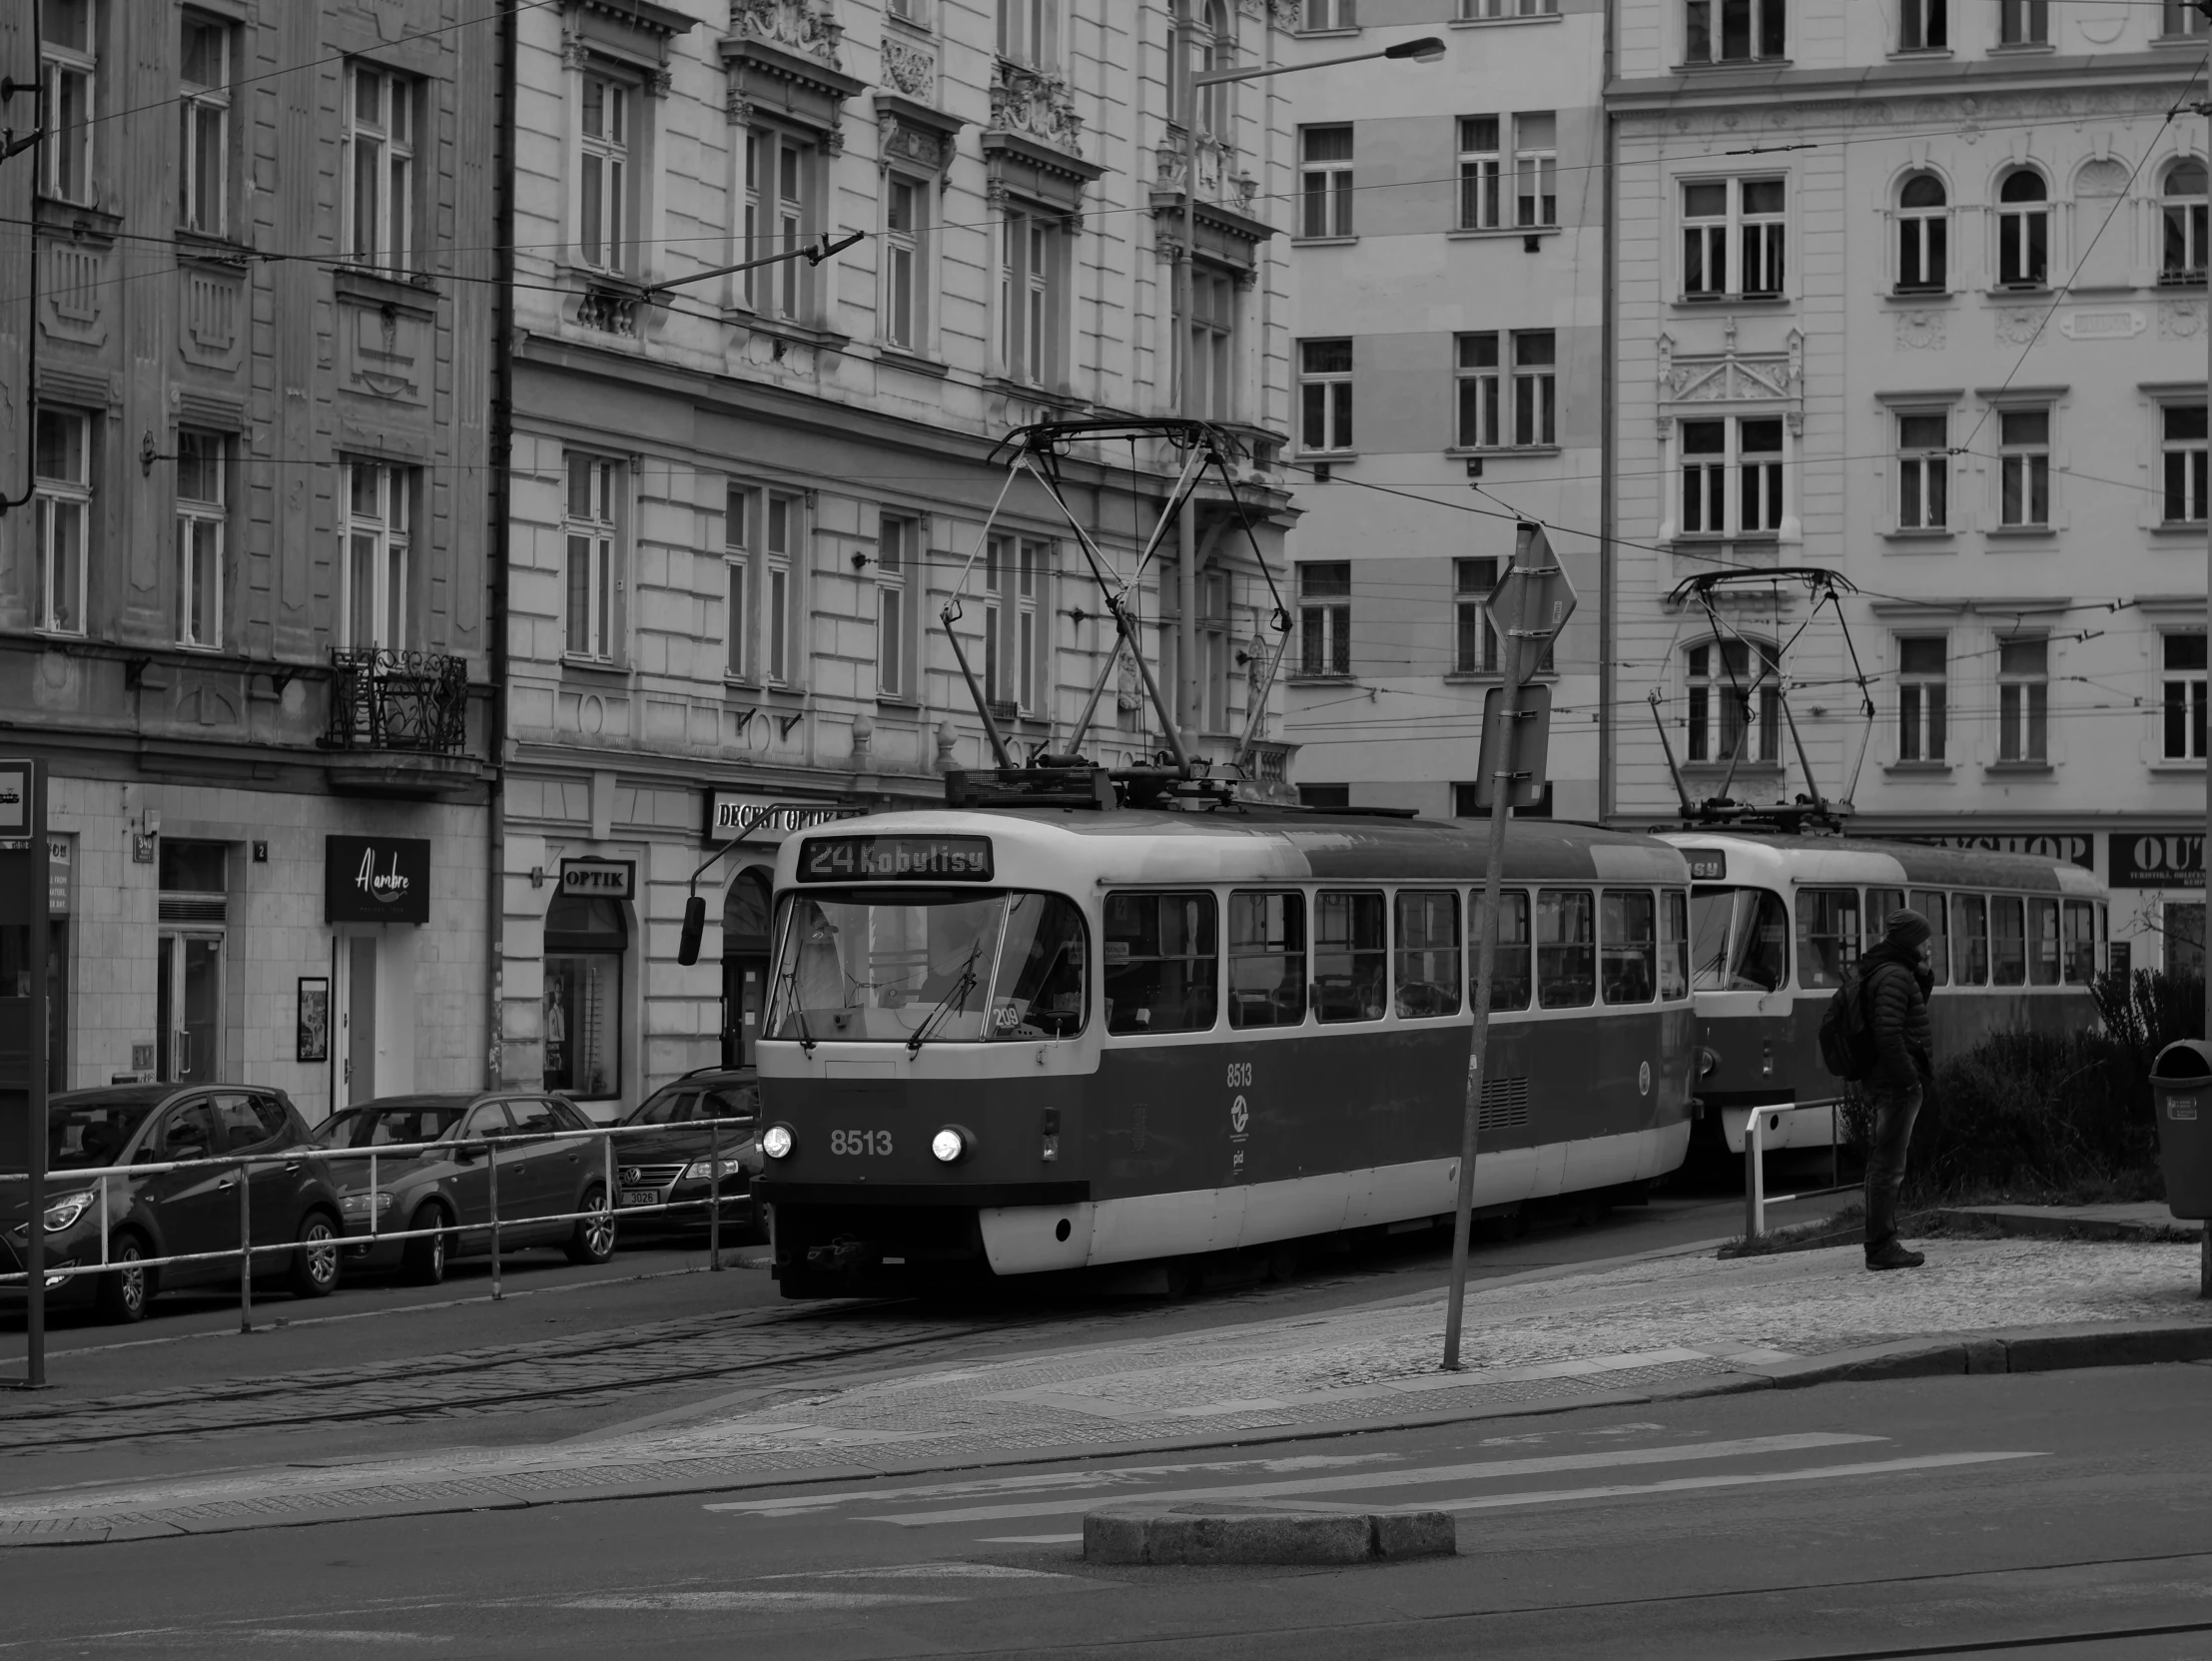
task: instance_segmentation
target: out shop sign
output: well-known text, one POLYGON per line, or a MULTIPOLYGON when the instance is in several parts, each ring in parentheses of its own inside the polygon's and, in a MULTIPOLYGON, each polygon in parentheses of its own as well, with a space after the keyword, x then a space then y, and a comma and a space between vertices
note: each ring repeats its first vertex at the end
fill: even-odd
POLYGON ((2205 887, 2204 834, 2200 832, 2167 832, 2121 833, 2110 833, 2108 886, 2114 888, 2165 889, 2205 887))

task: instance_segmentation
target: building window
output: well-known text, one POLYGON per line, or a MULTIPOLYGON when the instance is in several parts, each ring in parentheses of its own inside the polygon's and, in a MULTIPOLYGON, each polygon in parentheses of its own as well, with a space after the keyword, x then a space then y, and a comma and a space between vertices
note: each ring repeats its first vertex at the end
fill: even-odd
POLYGON ((2049 42, 2049 13, 2048 0, 1999 0, 1999 44, 2003 46, 2043 45, 2049 42))
POLYGON ((1009 209, 1001 220, 1000 352, 1008 377, 1035 386, 1052 386, 1058 381, 1058 253, 1054 221, 1042 214, 1009 209))
POLYGON ((1947 433, 1947 414, 1900 414, 1897 418, 1898 446, 1898 527, 1905 530, 1934 530, 1947 528, 1947 500, 1950 460, 1947 433))
POLYGON ((1947 635, 1898 637, 1899 719, 1897 759, 1903 762, 1939 762, 1944 761, 1946 722, 1947 635))
POLYGON ((586 1099, 603 1099, 620 1094, 622 1086, 620 1041, 623 1018, 623 970, 628 948, 627 926, 622 901, 560 893, 549 904, 544 925, 542 972, 544 1061, 542 1087, 586 1099))
POLYGON ((884 269, 884 338, 888 344, 909 351, 920 351, 923 339, 927 278, 926 241, 929 189, 925 184, 893 176, 887 179, 884 269))
POLYGON ((1493 447, 1501 445, 1500 424, 1501 402, 1500 385, 1499 335, 1494 332, 1461 335, 1456 338, 1456 387, 1457 409, 1455 442, 1458 447, 1493 447))
POLYGON ((340 633, 346 647, 402 649, 406 643, 406 606, 414 469, 376 462, 347 462, 347 507, 343 529, 346 570, 340 633))
POLYGON ((2010 288, 2042 288, 2046 285, 2049 253, 2049 215, 2046 184, 2039 174, 2022 168, 2005 176, 1999 187, 1999 285, 2010 288))
POLYGON ((880 522, 877 561, 877 689, 880 696, 897 698, 914 696, 908 637, 911 609, 909 586, 917 541, 915 521, 886 515, 880 522))
POLYGON ((788 684, 794 679, 795 655, 792 639, 792 609, 796 594, 796 555, 803 503, 796 497, 772 494, 766 496, 764 537, 766 558, 764 608, 767 680, 776 685, 788 684))
POLYGON ((610 460, 574 452, 567 456, 567 498, 564 531, 566 543, 566 614, 564 648, 568 656, 599 661, 613 660, 617 551, 618 465, 610 460))
POLYGON ((2044 526, 2049 523, 2050 414, 2048 410, 2020 410, 1999 412, 2000 522, 2008 526, 2044 526))
POLYGON ((2167 523, 2202 522, 2206 516, 2207 474, 2207 409, 2201 404, 2167 406, 2162 410, 2163 517, 2167 523))
POLYGON ((1489 20, 1505 18, 1557 15, 1559 0, 1459 0, 1458 17, 1463 20, 1489 20))
POLYGON ((1733 179, 1685 182, 1683 189, 1684 258, 1681 288, 1685 299, 1780 296, 1784 288, 1786 263, 1786 184, 1782 179, 1733 179))
POLYGON ((1300 134, 1300 186, 1301 204, 1300 236, 1308 238, 1350 237, 1353 233, 1352 194, 1353 129, 1349 124, 1302 128, 1300 134))
POLYGON ((1307 451, 1350 450, 1353 439, 1352 413, 1352 341, 1345 339, 1300 342, 1300 446, 1307 451))
POLYGON ((2164 179, 2160 284, 2172 286, 2205 284, 2206 278, 2207 216, 2207 169, 2202 161, 2186 160, 2171 166, 2164 179))
POLYGON ((1488 601, 1498 582, 1500 561, 1495 556, 1454 559, 1455 623, 1454 673, 1464 674, 1497 673, 1498 659, 1496 636, 1488 621, 1488 601))
POLYGON ((1351 673, 1349 642, 1351 582, 1349 562, 1317 562, 1298 565, 1300 608, 1300 672, 1307 675, 1347 675, 1351 673))
POLYGON ((218 238, 227 230, 228 148, 232 32, 229 25, 187 11, 182 16, 180 91, 178 102, 181 116, 180 182, 180 224, 187 230, 218 238))
POLYGON ((1547 447, 1556 443, 1556 335, 1552 330, 1514 332, 1511 339, 1514 358, 1513 389, 1513 444, 1519 447, 1547 447))
POLYGON ((1687 760, 1694 762, 1772 762, 1781 759, 1781 729, 1779 652, 1770 644, 1728 639, 1695 645, 1686 651, 1687 760))
POLYGON ((1459 230, 1494 230, 1502 227, 1502 156, 1500 148, 1501 119, 1496 116, 1472 116, 1458 119, 1459 230))
POLYGON ((2041 762, 2047 759, 2048 681, 2048 640, 2042 637, 1999 640, 1999 760, 2006 762, 2041 762))
POLYGON ((347 257, 364 265, 389 270, 405 269, 412 255, 413 173, 416 85, 411 79, 365 65, 354 65, 351 76, 352 93, 344 136, 344 183, 350 199, 344 221, 348 229, 347 257))
POLYGON ((1017 700, 1024 712, 1037 712, 1045 706, 1040 679, 1044 653, 1040 599, 1044 589, 1050 545, 1039 540, 1024 538, 1019 542, 1014 613, 1013 660, 1017 700))
POLYGON ((1300 15, 1300 28, 1307 32, 1323 32, 1356 28, 1356 0, 1303 0, 1300 15))
POLYGON ((47 0, 42 13, 43 118, 48 124, 40 189, 47 196, 85 205, 93 201, 92 167, 96 80, 93 0, 47 0))
POLYGON ((1906 52, 1948 50, 1946 0, 1900 0, 1898 51, 1906 52))
POLYGON ((2162 0, 2162 36, 2177 37, 2202 34, 2212 28, 2212 22, 2197 7, 2193 0, 2162 0))
POLYGON ((39 553, 37 611, 39 629, 52 633, 81 634, 85 632, 91 484, 91 416, 41 408, 36 411, 35 475, 35 508, 39 553))
POLYGON ((1739 62, 1782 57, 1786 49, 1786 0, 1686 0, 1685 60, 1690 63, 1739 62))
POLYGON ((1779 417, 1732 417, 1681 422, 1681 509, 1678 532, 1684 536, 1767 535, 1780 531, 1784 515, 1783 420, 1779 417))
POLYGON ((227 438, 219 433, 182 429, 177 434, 176 489, 178 569, 177 576, 177 642, 188 647, 217 648, 222 645, 222 609, 227 501, 227 438))
POLYGON ((1060 0, 997 0, 997 50, 1002 59, 1049 71, 1060 62, 1060 0))
POLYGON ((2163 759, 2170 761, 2203 761, 2207 755, 2208 636, 2197 633, 2169 633, 2162 635, 2162 675, 2163 759))
POLYGON ((630 138, 629 108, 631 92, 627 85, 588 71, 583 75, 577 245, 580 264, 613 274, 627 271, 629 262, 628 237, 630 138))
POLYGON ((1947 194, 1941 182, 1931 174, 1920 173, 1907 178, 1899 191, 1897 293, 1941 292, 1947 285, 1947 194))
POLYGON ((754 493, 747 487, 731 484, 726 493, 724 563, 726 652, 724 673, 731 678, 746 678, 751 657, 748 627, 751 617, 752 550, 754 545, 754 493))
POLYGON ((1236 287, 1232 278, 1199 263, 1192 272, 1193 316, 1187 342, 1191 357, 1190 409, 1194 415, 1211 420, 1231 420, 1234 412, 1236 287))
POLYGON ((1557 202, 1557 123, 1554 111, 1521 113, 1514 116, 1515 134, 1516 227, 1552 227, 1558 223, 1557 202))

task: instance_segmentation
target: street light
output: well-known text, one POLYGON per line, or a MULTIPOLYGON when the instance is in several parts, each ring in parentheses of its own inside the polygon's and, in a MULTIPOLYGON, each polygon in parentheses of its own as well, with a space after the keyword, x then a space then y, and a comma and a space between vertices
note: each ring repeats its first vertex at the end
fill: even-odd
MULTIPOLYGON (((1423 37, 1374 50, 1298 63, 1184 74, 1176 113, 1184 135, 1185 164, 1181 234, 1175 270, 1175 311, 1181 328, 1177 349, 1176 411, 1185 418, 1198 418, 1201 413, 1194 409, 1194 254, 1197 172, 1196 98, 1202 88, 1372 60, 1408 61, 1425 64, 1441 61, 1447 50, 1443 38, 1423 37)), ((1178 516, 1179 592, 1177 716, 1186 730, 1196 721, 1200 704, 1197 662, 1197 598, 1195 513, 1188 504, 1178 516)), ((1192 48, 1197 0, 1185 0, 1177 29, 1177 49, 1185 66, 1192 48)))

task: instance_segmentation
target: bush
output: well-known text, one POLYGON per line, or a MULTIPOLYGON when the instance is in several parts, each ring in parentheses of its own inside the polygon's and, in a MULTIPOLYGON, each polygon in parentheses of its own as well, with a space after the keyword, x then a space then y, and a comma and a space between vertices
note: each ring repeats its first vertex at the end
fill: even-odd
POLYGON ((2146 1075, 2159 1052, 2174 1040, 2204 1037, 2205 991, 2202 976, 2138 970, 2131 975, 2107 972, 2092 985, 2092 992, 2108 1035, 2128 1047, 2146 1075))
POLYGON ((1940 1063, 1914 1132, 1907 1186, 1917 1199, 1955 1199, 1982 1192, 2049 1199, 2086 1199, 2090 1194, 2155 1199, 2160 1192, 2148 1065, 2135 1043, 2105 1032, 2089 1031, 2060 1036, 2026 1033, 1993 1034, 1965 1055, 1940 1063))

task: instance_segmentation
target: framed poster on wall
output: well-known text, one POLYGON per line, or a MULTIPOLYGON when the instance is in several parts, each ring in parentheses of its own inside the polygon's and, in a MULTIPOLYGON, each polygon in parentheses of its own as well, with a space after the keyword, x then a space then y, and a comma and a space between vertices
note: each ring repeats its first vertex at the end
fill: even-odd
POLYGON ((328 977, 301 977, 298 982, 296 1060, 302 1063, 327 1063, 330 1058, 330 1028, 331 982, 328 977))

